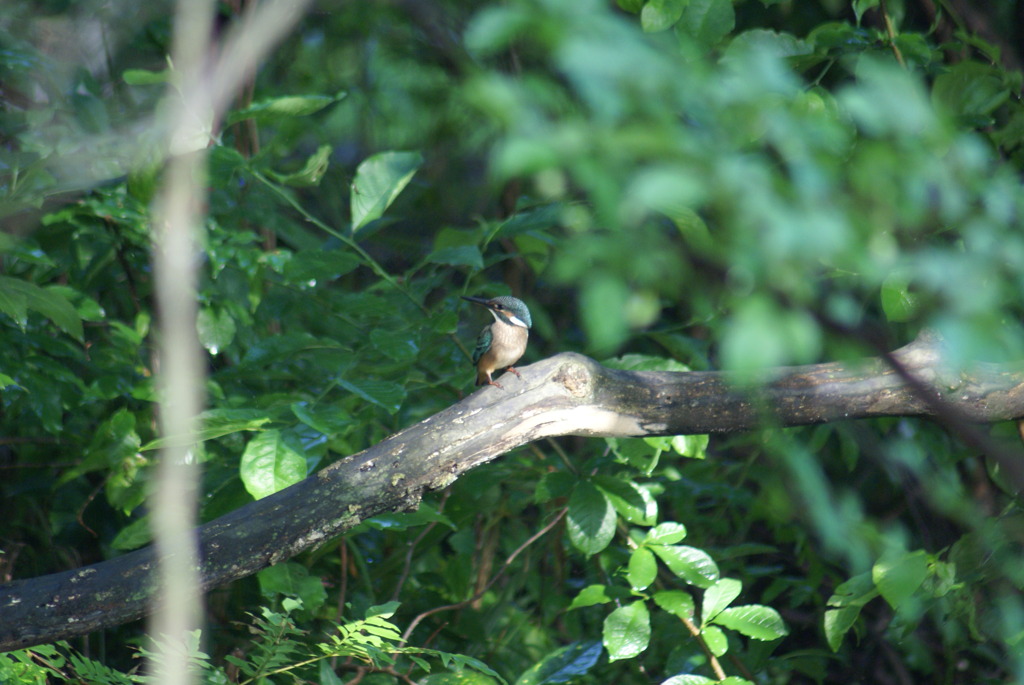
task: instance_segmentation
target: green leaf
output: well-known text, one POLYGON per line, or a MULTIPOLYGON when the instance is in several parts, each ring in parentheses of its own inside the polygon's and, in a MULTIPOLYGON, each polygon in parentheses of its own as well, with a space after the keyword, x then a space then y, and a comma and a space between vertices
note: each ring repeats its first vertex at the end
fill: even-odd
POLYGON ((598 488, 588 481, 581 481, 575 487, 569 501, 569 510, 567 518, 567 527, 571 543, 584 554, 591 555, 601 551, 609 544, 615 532, 616 514, 613 506, 598 488))
POLYGON ((383 328, 376 328, 370 332, 369 338, 374 347, 388 357, 395 361, 406 364, 413 362, 419 354, 419 348, 414 331, 408 330, 396 331, 383 328))
POLYGON ((240 467, 240 476, 247 491, 256 499, 261 499, 298 482, 306 478, 307 462, 303 452, 279 430, 271 429, 257 435, 247 444, 242 456, 240 467))
POLYGON ((833 594, 826 603, 831 607, 843 607, 850 606, 861 607, 879 595, 871 575, 863 573, 855 576, 837 586, 833 594))
POLYGON ((718 627, 714 625, 710 625, 705 627, 701 630, 701 634, 708 647, 716 657, 722 657, 728 650, 728 639, 724 632, 718 627))
POLYGON ((475 671, 462 670, 457 672, 450 672, 431 674, 417 681, 419 685, 496 685, 499 681, 492 677, 475 671))
POLYGON ((644 601, 640 600, 618 608, 606 617, 603 626, 603 644, 609 655, 609 661, 613 661, 631 658, 640 654, 647 649, 651 633, 649 612, 644 601))
POLYGON ((670 545, 678 542, 685 538, 687 533, 684 525, 676 522, 664 522, 649 530, 644 540, 644 544, 653 544, 670 545))
POLYGON ((415 511, 407 512, 393 512, 381 514, 365 520, 366 525, 381 530, 402 531, 432 523, 439 523, 453 530, 458 530, 457 526, 449 519, 428 503, 422 502, 415 511))
POLYGON ((314 611, 324 604, 327 596, 323 583, 319 577, 310 575, 309 570, 301 564, 293 562, 284 562, 262 569, 257 575, 261 592, 265 597, 272 598, 276 594, 280 594, 301 599, 303 608, 308 611, 314 611))
POLYGON ((76 479, 89 472, 117 468, 124 462, 133 459, 140 450, 140 439, 136 430, 136 416, 126 409, 120 409, 94 429, 90 442, 84 453, 84 457, 78 464, 64 472, 57 481, 59 485, 76 479))
POLYGON ((682 590, 670 590, 666 591, 660 591, 654 594, 653 598, 655 602, 660 608, 669 613, 682 619, 693 620, 695 613, 695 604, 692 596, 689 592, 682 590))
POLYGON ((423 156, 418 152, 407 152, 389 151, 376 154, 363 161, 359 166, 351 186, 351 196, 350 200, 352 231, 356 232, 369 223, 379 218, 411 180, 416 171, 423 164, 423 156))
POLYGON ((122 551, 127 551, 139 548, 149 544, 152 540, 152 535, 149 523, 149 516, 147 515, 132 522, 120 530, 111 542, 111 546, 115 549, 122 551))
POLYGON ((347 432, 356 422, 342 409, 335 404, 325 403, 312 404, 303 401, 291 403, 290 408, 293 414, 304 424, 325 435, 332 436, 347 432))
POLYGON ((545 473, 538 482, 534 495, 534 501, 537 503, 544 503, 556 498, 567 497, 570 495, 574 486, 577 481, 572 475, 564 471, 552 471, 554 472, 545 473))
POLYGON ((552 651, 526 671, 515 681, 515 685, 543 685, 568 682, 576 678, 584 676, 596 665, 602 653, 602 642, 594 641, 578 641, 552 651))
POLYGON ((174 74, 173 70, 169 69, 165 69, 161 71, 154 71, 139 69, 128 69, 123 72, 122 77, 126 84, 135 86, 144 85, 160 85, 171 82, 174 74))
POLYGON ((746 605, 725 609, 713 619, 713 623, 721 625, 754 639, 765 641, 781 638, 789 633, 781 617, 775 609, 761 605, 746 605))
POLYGON ((568 608, 569 610, 601 604, 609 603, 614 599, 613 595, 609 594, 609 589, 605 585, 595 584, 583 588, 575 597, 568 608))
POLYGON ((308 116, 345 97, 346 93, 342 92, 332 96, 322 95, 286 96, 271 98, 232 112, 226 118, 229 125, 253 117, 259 121, 273 121, 295 117, 308 116))
POLYGON ((306 161, 302 169, 292 173, 282 174, 267 172, 273 179, 281 183, 294 187, 313 187, 319 185, 329 166, 329 161, 333 148, 326 144, 320 146, 306 161))
POLYGON ((701 616, 702 626, 707 625, 712 619, 729 605, 739 594, 742 588, 742 584, 739 580, 728 578, 721 578, 712 585, 706 589, 703 600, 701 616))
MULTIPOLYGON (((239 432, 261 430, 264 425, 270 422, 271 418, 261 411, 245 409, 215 409, 204 412, 198 417, 201 427, 194 437, 197 442, 201 442, 214 439, 239 432)), ((147 451, 162 448, 183 439, 176 436, 166 436, 149 442, 141 447, 139 451, 147 451)))
POLYGON ((484 263, 482 254, 476 245, 448 246, 434 251, 427 258, 427 262, 455 266, 467 266, 476 271, 484 269, 484 263))
POLYGON ((877 7, 879 4, 880 0, 853 0, 853 7, 857 23, 860 24, 862 16, 867 10, 877 7))
POLYGON ((1000 69, 994 66, 975 61, 963 61, 956 64, 935 78, 932 93, 933 102, 959 117, 974 125, 986 125, 991 122, 991 113, 1009 99, 1010 91, 1001 75, 1000 69))
POLYGON ((594 274, 584 280, 579 302, 580 314, 591 345, 596 354, 602 355, 613 352, 627 338, 629 329, 624 315, 629 298, 629 291, 624 282, 615 276, 604 274, 594 274))
POLYGON ((665 30, 672 27, 680 18, 689 0, 648 0, 641 11, 641 26, 644 32, 656 32, 665 30))
POLYGON ((906 322, 914 319, 920 308, 920 300, 919 296, 911 292, 908 280, 903 275, 895 274, 886 279, 881 285, 881 302, 886 318, 891 322, 906 322))
POLYGON ((651 544, 650 547, 674 574, 690 584, 704 588, 708 587, 719 579, 719 570, 712 558, 702 550, 688 546, 651 544))
POLYGON ((594 484, 602 491, 618 512, 625 520, 633 524, 649 526, 655 523, 658 513, 656 501, 649 491, 632 482, 612 476, 598 475, 593 478, 594 484))
POLYGON ((709 443, 709 435, 704 434, 702 435, 693 435, 673 436, 671 439, 671 446, 674 451, 681 456, 697 459, 706 459, 706 450, 709 443))
POLYGON ((923 549, 912 552, 895 552, 884 555, 872 568, 872 579, 880 593, 893 609, 898 610, 919 588, 928 574, 928 555, 923 549))
POLYGON ((827 641, 833 652, 837 652, 841 645, 844 636, 855 623, 860 614, 862 606, 852 605, 836 609, 830 609, 826 610, 823 623, 827 641))
POLYGON ((23 327, 26 321, 25 308, 37 311, 79 341, 83 340, 83 329, 82 320, 72 304, 59 292, 38 286, 30 282, 15 278, 0 276, 0 310, 8 314, 23 327))
POLYGON ((691 674, 680 675, 674 676, 661 682, 660 685, 720 685, 725 681, 719 681, 703 676, 691 674))
POLYGON ((654 555, 648 548, 640 547, 631 552, 626 578, 634 590, 641 591, 650 586, 655 580, 657 573, 657 563, 654 555))
POLYGON ((332 250, 315 249, 317 250, 303 250, 296 253, 285 264, 282 271, 283 275, 289 282, 302 284, 315 285, 332 281, 354 270, 362 263, 360 258, 355 254, 344 249, 332 250))
POLYGON ((197 332, 200 342, 211 354, 216 355, 233 341, 236 331, 236 327, 234 319, 226 309, 217 310, 207 307, 201 309, 197 316, 197 332))
POLYGON ((398 411, 406 396, 406 392, 404 387, 390 381, 362 378, 351 380, 343 378, 338 378, 337 383, 344 388, 370 402, 383 408, 393 414, 398 411))
POLYGON ((735 27, 735 13, 732 0, 688 0, 681 17, 679 24, 681 29, 705 46, 713 46, 719 43, 735 27))
POLYGON ((740 373, 742 378, 759 370, 795 362, 807 362, 816 356, 821 344, 820 331, 810 315, 803 311, 783 309, 768 296, 756 294, 737 303, 734 315, 727 328, 721 351, 724 366, 740 373))

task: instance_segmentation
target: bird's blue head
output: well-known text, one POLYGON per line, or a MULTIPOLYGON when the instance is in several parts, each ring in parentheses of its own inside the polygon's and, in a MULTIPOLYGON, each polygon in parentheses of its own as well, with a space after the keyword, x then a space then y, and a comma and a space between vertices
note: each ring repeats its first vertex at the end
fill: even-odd
POLYGON ((466 300, 484 306, 494 315, 495 319, 509 325, 518 326, 529 329, 532 325, 531 315, 526 304, 517 298, 509 296, 500 296, 490 299, 478 297, 462 296, 466 300))

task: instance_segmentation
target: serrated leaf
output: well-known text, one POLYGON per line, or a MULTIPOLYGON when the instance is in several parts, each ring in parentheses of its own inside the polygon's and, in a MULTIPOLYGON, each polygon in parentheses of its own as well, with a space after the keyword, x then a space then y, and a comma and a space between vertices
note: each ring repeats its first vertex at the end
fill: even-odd
POLYGON ((35 310, 50 320, 60 328, 78 340, 83 340, 83 329, 82 320, 72 304, 59 292, 38 286, 30 282, 15 278, 0 276, 0 309, 14 318, 20 325, 24 325, 25 317, 25 308, 35 310))
POLYGON ((645 544, 655 544, 670 545, 678 542, 685 538, 687 533, 684 525, 676 522, 664 522, 652 528, 648 531, 644 541, 645 544))
POLYGON ((615 530, 616 514, 613 506, 598 488, 588 481, 581 481, 576 485, 570 498, 567 525, 570 540, 575 547, 588 556, 602 551, 609 543, 614 535, 615 530))
POLYGON ((649 546, 675 575, 681 578, 690 584, 704 588, 708 587, 719 579, 719 570, 712 558, 702 550, 687 546, 653 544, 649 546))
POLYGON ((775 609, 761 605, 747 605, 724 609, 712 621, 754 639, 765 641, 781 638, 789 633, 781 617, 775 609))
POLYGON ((351 195, 350 200, 352 231, 356 232, 367 224, 381 217, 398 195, 407 185, 423 162, 423 156, 418 152, 405 152, 389 151, 376 154, 363 161, 359 166, 351 186, 351 195))
POLYGON ((361 378, 353 380, 338 377, 337 381, 339 385, 362 398, 383 408, 390 413, 396 413, 407 395, 404 387, 390 381, 361 378))
POLYGON ((655 593, 653 599, 658 606, 665 611, 682 619, 693 620, 695 613, 695 604, 693 598, 689 592, 681 590, 669 590, 655 593))
POLYGON ((644 547, 639 547, 632 552, 628 565, 627 579, 633 589, 641 592, 652 584, 657 574, 657 562, 652 552, 644 547))
POLYGON ((290 407, 293 414, 304 424, 325 435, 332 436, 345 432, 356 422, 339 407, 332 404, 311 404, 307 402, 294 402, 290 407))
POLYGON ((596 640, 575 642, 555 650, 547 655, 527 670, 515 681, 515 685, 543 685, 568 682, 575 678, 586 675, 598 661, 602 652, 602 643, 596 640))
POLYGON ((24 328, 27 323, 27 302, 25 296, 17 289, 4 287, 3 277, 0 277, 0 311, 12 318, 19 327, 24 328))
POLYGON ((567 497, 571 494, 573 487, 577 481, 575 477, 568 473, 563 471, 554 471, 543 475, 537 484, 534 495, 534 501, 537 503, 544 503, 556 498, 567 497))
POLYGON ((932 101, 958 116, 972 122, 989 123, 991 113, 1008 99, 1010 92, 999 68, 976 61, 967 60, 953 65, 935 78, 932 93, 932 101))
POLYGON ((892 608, 898 610, 919 588, 928 574, 928 554, 922 550, 911 552, 901 552, 884 555, 872 568, 872 579, 879 592, 892 608))
POLYGON ((656 500, 648 491, 632 482, 615 477, 599 475, 593 479, 594 484, 603 492, 621 516, 628 522, 639 525, 652 525, 656 522, 658 512, 656 500))
POLYGON ((615 661, 635 657, 647 649, 651 633, 649 612, 644 601, 637 601, 615 609, 605 620, 603 626, 603 644, 609 655, 609 661, 615 661))
POLYGON ((382 328, 376 328, 370 332, 370 341, 376 349, 395 361, 403 363, 409 363, 415 360, 419 353, 419 349, 415 337, 415 333, 409 330, 395 331, 382 328))
POLYGON ((742 588, 742 584, 739 580, 728 578, 721 578, 706 589, 703 599, 701 616, 703 625, 707 625, 711 619, 727 607, 739 594, 742 588))
POLYGON ((248 492, 257 500, 268 496, 300 481, 306 477, 307 465, 305 455, 279 430, 271 429, 257 435, 247 444, 242 456, 239 469, 242 482, 248 492))

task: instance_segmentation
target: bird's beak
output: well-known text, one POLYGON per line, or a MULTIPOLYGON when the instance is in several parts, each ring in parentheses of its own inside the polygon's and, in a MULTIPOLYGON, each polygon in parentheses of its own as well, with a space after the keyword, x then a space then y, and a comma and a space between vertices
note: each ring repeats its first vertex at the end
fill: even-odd
POLYGON ((490 308, 489 304, 489 300, 486 298, 471 296, 461 296, 461 298, 470 302, 474 303, 490 308))

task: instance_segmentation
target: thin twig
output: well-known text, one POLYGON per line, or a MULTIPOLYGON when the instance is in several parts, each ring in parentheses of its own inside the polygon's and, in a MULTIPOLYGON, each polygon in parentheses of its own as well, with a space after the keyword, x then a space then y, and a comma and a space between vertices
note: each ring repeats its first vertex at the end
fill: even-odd
POLYGON ((474 602, 487 592, 504 573, 519 554, 528 547, 555 527, 567 513, 567 507, 560 510, 549 523, 519 546, 504 562, 499 570, 484 587, 472 597, 463 601, 431 609, 418 615, 412 620, 402 636, 402 641, 406 643, 412 633, 421 621, 433 614, 445 611, 459 609, 474 602))
MULTIPOLYGON (((413 559, 413 555, 418 545, 423 539, 437 524, 437 522, 430 522, 424 529, 415 539, 408 543, 407 550, 404 562, 403 570, 391 596, 391 601, 397 601, 400 592, 410 573, 413 559)), ((452 491, 446 489, 438 507, 438 512, 442 513, 446 502, 452 491)))
POLYGON ((890 15, 887 10, 885 0, 880 0, 879 8, 883 16, 883 20, 890 45, 897 61, 901 67, 906 68, 906 64, 901 52, 896 43, 896 32, 890 15))

